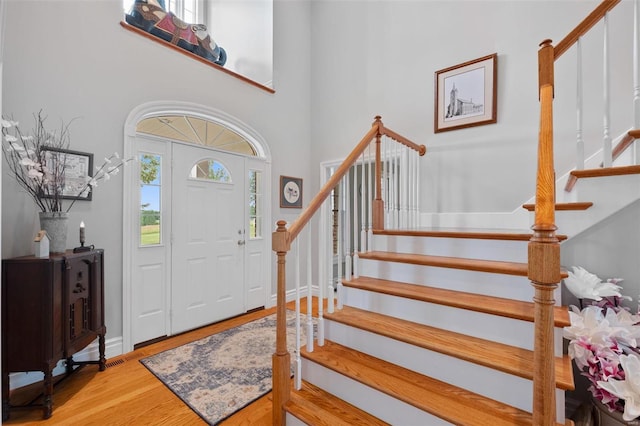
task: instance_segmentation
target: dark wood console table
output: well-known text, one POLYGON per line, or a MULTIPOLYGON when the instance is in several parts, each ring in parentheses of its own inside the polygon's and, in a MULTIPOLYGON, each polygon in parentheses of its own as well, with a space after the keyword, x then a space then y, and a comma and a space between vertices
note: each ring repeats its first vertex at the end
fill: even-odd
POLYGON ((76 365, 97 364, 102 372, 106 367, 105 346, 103 250, 97 249, 76 253, 70 250, 65 253, 53 254, 47 259, 28 256, 2 260, 2 377, 3 421, 8 418, 10 409, 19 407, 9 404, 9 372, 43 371, 44 375, 42 411, 45 419, 51 417, 53 406, 53 369, 60 360, 66 359, 66 375, 70 374, 76 365), (73 360, 73 355, 98 338, 99 360, 79 362, 73 360))

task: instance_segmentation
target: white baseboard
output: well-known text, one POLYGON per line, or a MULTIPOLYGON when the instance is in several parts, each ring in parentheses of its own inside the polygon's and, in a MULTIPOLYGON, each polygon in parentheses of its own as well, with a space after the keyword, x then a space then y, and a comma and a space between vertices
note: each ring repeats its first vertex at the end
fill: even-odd
MULTIPOLYGON (((286 302, 294 301, 295 299, 296 293, 295 289, 286 291, 286 302)), ((277 294, 272 294, 270 299, 271 307, 277 305, 277 294)), ((300 288, 300 297, 307 297, 307 287, 305 286, 300 288)), ((312 295, 316 297, 318 296, 318 286, 312 286, 312 295)), ((326 298, 326 293, 325 296, 326 298)))
MULTIPOLYGON (((15 389, 44 380, 44 372, 33 371, 27 372, 13 373, 9 375, 10 381, 10 389, 15 389)), ((99 360, 98 340, 89 344, 85 349, 73 355, 74 361, 80 361, 99 360)), ((112 357, 118 356, 123 353, 122 337, 116 337, 105 341, 105 356, 107 360, 112 357)), ((64 360, 60 360, 53 371, 53 375, 56 376, 65 373, 64 360)))

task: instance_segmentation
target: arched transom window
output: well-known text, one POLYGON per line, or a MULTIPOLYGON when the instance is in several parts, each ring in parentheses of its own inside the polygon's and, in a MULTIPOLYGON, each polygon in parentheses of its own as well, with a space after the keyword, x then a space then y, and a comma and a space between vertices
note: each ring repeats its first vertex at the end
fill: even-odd
POLYGON ((230 152, 252 156, 258 155, 253 146, 243 137, 229 128, 208 120, 197 117, 184 115, 164 115, 147 118, 139 122, 136 128, 137 132, 153 135, 178 141, 192 143, 197 145, 210 147, 230 152))

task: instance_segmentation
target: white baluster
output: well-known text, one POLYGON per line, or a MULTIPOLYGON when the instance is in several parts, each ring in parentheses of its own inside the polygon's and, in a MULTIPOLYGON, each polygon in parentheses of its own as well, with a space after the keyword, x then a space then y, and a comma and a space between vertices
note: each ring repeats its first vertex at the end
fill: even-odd
MULTIPOLYGON (((634 118, 634 130, 640 129, 640 58, 640 0, 634 0, 634 5, 633 56, 633 88, 634 118)), ((640 164, 640 150, 637 144, 634 144, 635 156, 635 164, 640 164)))
POLYGON ((582 68, 583 64, 582 59, 582 49, 581 38, 578 38, 576 45, 577 53, 576 98, 576 108, 577 130, 577 142, 576 149, 577 153, 576 168, 578 170, 584 169, 585 161, 583 134, 583 91, 582 68))
POLYGON ((295 387, 297 390, 301 389, 301 382, 302 380, 300 351, 301 345, 300 314, 300 252, 299 248, 300 244, 300 238, 297 238, 295 242, 295 308, 296 312, 295 323, 295 357, 294 366, 295 378, 294 376, 295 387))
POLYGON ((363 152, 362 156, 361 173, 361 179, 360 190, 361 202, 360 206, 361 214, 361 223, 360 246, 360 251, 367 252, 366 243, 366 192, 365 169, 366 165, 364 151, 363 152))
MULTIPOLYGON (((333 245, 333 229, 339 225, 333 221, 337 220, 333 212, 337 207, 335 199, 335 192, 337 189, 335 187, 330 197, 326 202, 330 219, 329 222, 331 224, 330 233, 331 237, 327 238, 328 243, 326 246, 326 252, 328 261, 327 264, 327 274, 328 278, 327 283, 327 313, 334 313, 334 281, 335 283, 334 274, 334 261, 336 257, 334 254, 333 245)), ((331 167, 330 176, 334 175, 335 169, 331 167)))
POLYGON ((308 231, 307 240, 307 324, 307 351, 313 352, 314 347, 313 324, 313 303, 312 280, 312 246, 311 242, 312 238, 312 233, 310 223, 307 226, 308 231))
MULTIPOLYGON (((319 232, 319 264, 318 271, 319 275, 318 286, 318 309, 317 332, 317 341, 319 346, 324 346, 324 321, 323 317, 324 305, 324 295, 326 268, 328 263, 326 258, 327 250, 327 232, 319 232)), ((319 229, 327 231, 329 228, 327 225, 327 203, 325 200, 320 209, 320 220, 321 224, 319 229)))
POLYGON ((393 221, 394 225, 394 229, 398 229, 399 227, 400 195, 399 197, 400 185, 400 166, 399 149, 399 145, 397 142, 394 146, 394 160, 395 158, 394 167, 394 192, 395 190, 394 199, 394 206, 393 213, 394 217, 393 221))
POLYGON ((367 240, 367 251, 371 251, 372 249, 371 245, 373 240, 373 227, 372 223, 373 201, 375 194, 375 188, 373 180, 373 169, 375 165, 374 156, 371 155, 371 148, 373 143, 368 144, 368 159, 369 157, 368 166, 369 173, 368 186, 368 194, 367 203, 368 207, 367 240))
POLYGON ((400 228, 407 228, 408 214, 408 192, 409 188, 408 175, 408 152, 409 148, 403 145, 401 147, 401 168, 400 166, 401 174, 400 206, 400 228))
POLYGON ((419 156, 416 156, 415 161, 415 166, 414 180, 415 184, 416 204, 416 215, 415 219, 414 228, 419 228, 421 224, 420 217, 419 203, 420 195, 420 167, 419 156))
POLYGON ((413 170, 412 177, 414 198, 413 207, 413 219, 411 225, 413 229, 418 228, 419 224, 419 193, 418 189, 419 183, 419 164, 420 156, 416 154, 413 157, 413 170))
POLYGON ((354 278, 358 278, 359 274, 359 248, 358 243, 359 239, 358 235, 359 231, 358 222, 358 183, 357 163, 353 168, 353 216, 352 214, 353 222, 353 274, 354 278))
MULTIPOLYGON (((344 262, 345 266, 344 275, 346 280, 351 280, 351 262, 350 249, 351 245, 350 240, 351 240, 350 223, 350 201, 349 192, 350 188, 349 173, 346 173, 342 183, 344 194, 342 205, 344 205, 344 227, 343 231, 344 239, 344 249, 341 253, 344 257, 344 262)), ((341 279, 338 284, 337 301, 337 307, 339 310, 343 308, 343 283, 341 279)))
POLYGON ((610 133, 610 68, 609 45, 609 28, 608 19, 609 13, 605 13, 603 20, 604 24, 603 47, 603 95, 604 105, 603 128, 603 167, 612 167, 612 145, 610 133))
POLYGON ((640 0, 634 0, 634 9, 633 50, 633 91, 634 113, 634 130, 640 129, 640 67, 639 63, 640 53, 640 0))

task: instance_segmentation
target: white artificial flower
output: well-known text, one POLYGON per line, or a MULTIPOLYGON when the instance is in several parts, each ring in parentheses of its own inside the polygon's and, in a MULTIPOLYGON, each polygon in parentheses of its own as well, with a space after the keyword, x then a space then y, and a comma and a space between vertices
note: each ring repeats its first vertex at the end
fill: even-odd
POLYGON ((35 168, 31 168, 28 172, 28 176, 31 178, 40 180, 38 179, 42 178, 43 174, 36 169, 35 168))
POLYGON ((6 141, 11 143, 12 142, 16 142, 17 140, 17 138, 15 136, 7 134, 6 136, 5 134, 5 139, 6 141))
POLYGON ((31 135, 26 135, 28 136, 21 136, 21 138, 23 141, 27 141, 27 142, 35 140, 33 139, 35 138, 31 135))
POLYGON ((14 142, 10 142, 12 143, 9 143, 9 150, 17 152, 25 151, 25 150, 21 145, 14 142))
POLYGON ((38 167, 39 169, 40 164, 34 161, 30 158, 26 157, 27 158, 23 158, 20 160, 20 164, 27 167, 38 167))
POLYGON ((625 380, 618 380, 611 378, 606 381, 597 381, 598 385, 603 389, 623 400, 624 400, 624 408, 623 419, 627 421, 632 421, 640 416, 640 358, 636 355, 623 355, 619 357, 620 363, 625 373, 625 380))
POLYGON ((592 299, 597 301, 602 300, 602 297, 617 296, 621 296, 620 289, 622 287, 612 282, 603 282, 599 277, 594 274, 590 273, 583 268, 574 266, 572 272, 568 271, 568 277, 564 279, 564 283, 573 295, 580 299, 592 299))
POLYGON ((114 154, 113 154, 115 158, 120 159, 120 157, 118 153, 119 152, 114 152, 114 154))
POLYGON ((12 126, 10 121, 9 120, 1 119, 0 121, 2 129, 3 128, 10 128, 12 126))

